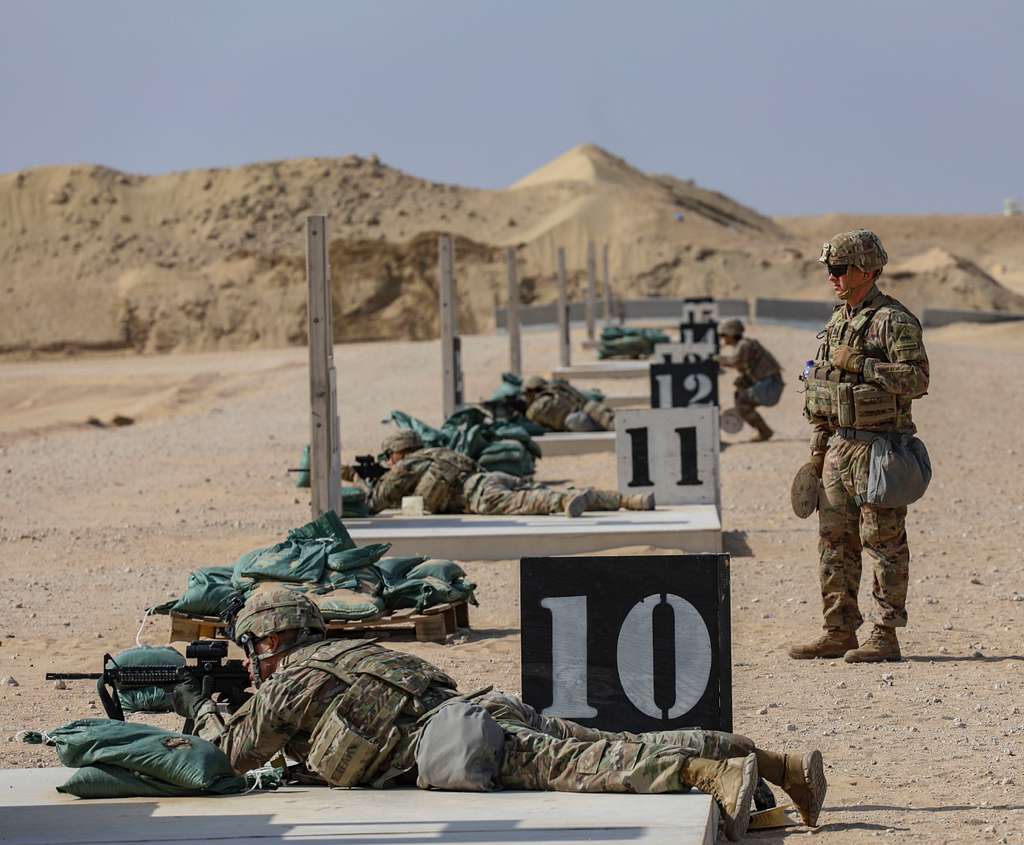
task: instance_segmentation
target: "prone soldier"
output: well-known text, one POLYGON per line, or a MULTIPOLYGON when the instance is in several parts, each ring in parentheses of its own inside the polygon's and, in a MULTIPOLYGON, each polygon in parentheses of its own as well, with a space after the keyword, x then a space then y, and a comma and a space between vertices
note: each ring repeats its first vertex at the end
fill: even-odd
POLYGON ((531 376, 523 383, 523 392, 527 405, 526 418, 552 431, 572 431, 577 432, 614 430, 614 410, 603 403, 591 399, 562 379, 547 380, 539 376, 531 376))
POLYGON ((386 649, 371 640, 327 639, 321 612, 306 596, 279 588, 255 592, 234 619, 228 634, 243 648, 256 693, 226 721, 194 680, 177 685, 172 693, 176 712, 194 721, 198 735, 218 745, 239 774, 258 768, 282 752, 300 763, 292 776, 342 787, 411 784, 426 788, 484 791, 499 788, 580 792, 656 793, 684 792, 693 786, 711 795, 720 807, 724 833, 734 841, 747 830, 753 792, 759 776, 787 791, 807 825, 815 825, 827 791, 820 751, 796 755, 764 750, 745 736, 723 732, 688 730, 636 734, 604 732, 560 718, 544 716, 516 697, 487 689, 460 695, 454 679, 419 657, 386 649))
POLYGON ((756 339, 744 337, 744 325, 739 319, 727 319, 718 326, 719 337, 726 346, 735 346, 735 351, 730 355, 718 355, 717 360, 720 366, 738 369, 738 375, 734 382, 736 390, 734 396, 736 409, 742 419, 757 431, 754 441, 766 441, 772 437, 773 431, 757 411, 757 406, 773 406, 778 403, 783 387, 780 365, 773 355, 756 339))
MULTIPOLYGON (((653 494, 623 495, 615 491, 588 488, 562 492, 506 473, 484 471, 469 456, 444 447, 424 448, 419 434, 411 429, 402 429, 388 435, 381 444, 388 471, 369 486, 368 505, 371 513, 400 507, 403 496, 418 495, 423 498, 425 508, 432 513, 510 514, 521 515, 564 513, 571 517, 578 517, 588 510, 652 510, 655 505, 653 494)), ((349 468, 343 468, 343 477, 353 478, 349 468)))
POLYGON ((882 437, 898 444, 916 431, 911 412, 912 401, 924 395, 929 387, 929 365, 919 321, 903 304, 884 294, 875 286, 888 257, 876 233, 860 229, 835 235, 824 244, 819 261, 826 266, 834 292, 840 301, 825 329, 825 337, 806 373, 805 414, 813 427, 810 461, 799 471, 793 487, 794 508, 808 516, 816 500, 819 517, 819 575, 823 601, 824 635, 809 643, 794 645, 788 652, 793 659, 844 657, 847 662, 872 662, 902 659, 895 628, 907 625, 906 600, 910 559, 905 522, 907 506, 884 507, 864 501, 868 491, 873 441, 882 437), (874 628, 865 643, 859 644, 855 633, 864 621, 858 606, 862 548, 873 557, 874 628))

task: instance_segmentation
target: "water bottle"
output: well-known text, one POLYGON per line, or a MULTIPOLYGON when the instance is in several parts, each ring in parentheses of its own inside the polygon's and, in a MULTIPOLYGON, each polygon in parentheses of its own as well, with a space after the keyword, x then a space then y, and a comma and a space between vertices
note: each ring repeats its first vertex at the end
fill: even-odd
POLYGON ((807 360, 801 376, 801 380, 806 382, 815 366, 815 360, 807 360))

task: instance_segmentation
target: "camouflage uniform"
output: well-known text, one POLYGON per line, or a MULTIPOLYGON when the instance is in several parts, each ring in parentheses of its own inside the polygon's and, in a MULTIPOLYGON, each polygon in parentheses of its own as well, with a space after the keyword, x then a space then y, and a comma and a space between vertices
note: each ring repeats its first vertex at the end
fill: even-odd
MULTIPOLYGON (((285 656, 276 672, 263 682, 249 702, 224 721, 212 703, 203 704, 196 716, 196 733, 221 747, 239 774, 259 767, 282 752, 305 765, 310 758, 314 733, 325 713, 359 684, 356 694, 348 695, 343 712, 346 722, 371 741, 385 733, 393 737, 376 757, 365 761, 351 772, 354 785, 383 785, 392 780, 414 782, 415 742, 426 721, 420 718, 457 694, 455 682, 439 669, 412 655, 391 651, 368 640, 323 640, 299 647, 285 656), (399 710, 392 726, 378 728, 380 711, 399 710), (396 707, 390 698, 396 690, 401 703, 396 707)), ((754 753, 754 742, 742 736, 712 731, 690 730, 640 734, 602 732, 562 719, 541 716, 535 709, 509 694, 490 692, 470 697, 490 713, 507 734, 499 782, 509 788, 582 792, 682 792, 690 787, 684 766, 693 758, 724 759, 754 753)), ((295 774, 314 780, 322 780, 308 768, 295 774)))
POLYGON ((824 458, 819 509, 819 567, 825 628, 854 632, 864 621, 858 606, 862 547, 874 557, 874 623, 889 628, 905 626, 909 555, 905 525, 906 507, 886 508, 862 502, 867 491, 870 447, 874 432, 915 433, 911 412, 912 400, 926 394, 929 382, 929 364, 923 343, 920 323, 902 304, 873 287, 865 299, 852 311, 844 303, 837 306, 825 330, 826 335, 807 383, 804 409, 814 428, 811 444, 812 458, 824 458), (847 346, 866 356, 861 375, 838 370, 831 363, 838 347, 847 346))
POLYGON ((526 413, 528 419, 552 431, 614 430, 614 410, 603 403, 588 399, 584 394, 563 380, 552 380, 539 389, 530 391, 526 413))
MULTIPOLYGON (((559 513, 564 509, 568 498, 578 491, 565 492, 557 491, 537 483, 526 482, 521 478, 502 472, 484 472, 471 476, 465 483, 463 496, 467 512, 478 514, 496 514, 529 515, 559 513)), ((590 490, 587 510, 618 510, 622 505, 623 496, 616 491, 590 490)))
POLYGON ((369 495, 369 508, 372 513, 378 513, 382 510, 400 508, 403 496, 423 495, 425 507, 433 513, 460 513, 464 511, 462 488, 467 478, 480 471, 480 467, 468 456, 444 447, 433 447, 414 451, 390 468, 388 472, 377 480, 369 495))
POLYGON ((722 366, 733 367, 738 370, 738 376, 733 383, 736 389, 734 396, 736 408, 743 420, 760 432, 768 426, 756 410, 758 404, 751 395, 750 388, 758 382, 768 379, 776 379, 781 381, 781 367, 773 355, 757 340, 744 337, 739 340, 732 355, 719 355, 719 361, 722 366))

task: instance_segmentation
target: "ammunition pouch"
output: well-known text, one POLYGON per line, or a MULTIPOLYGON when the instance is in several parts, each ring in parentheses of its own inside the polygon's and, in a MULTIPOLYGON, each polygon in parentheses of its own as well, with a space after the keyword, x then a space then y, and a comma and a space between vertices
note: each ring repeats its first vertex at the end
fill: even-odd
POLYGON ((818 365, 807 375, 805 395, 805 416, 813 422, 827 422, 831 425, 861 429, 895 425, 897 421, 897 401, 894 395, 874 385, 864 383, 860 375, 850 373, 825 365, 818 365))

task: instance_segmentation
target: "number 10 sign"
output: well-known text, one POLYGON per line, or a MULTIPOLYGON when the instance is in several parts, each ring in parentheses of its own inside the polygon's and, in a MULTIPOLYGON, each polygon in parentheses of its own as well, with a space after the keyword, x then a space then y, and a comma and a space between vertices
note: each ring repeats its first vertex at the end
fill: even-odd
POLYGON ((705 405, 684 408, 626 411, 617 411, 615 421, 615 442, 618 473, 618 490, 624 494, 654 492, 657 505, 720 504, 719 455, 720 439, 717 407, 705 405))
POLYGON ((592 727, 615 731, 671 730, 698 726, 709 730, 731 730, 731 641, 728 555, 676 555, 664 556, 525 558, 520 564, 522 688, 524 700, 544 715, 564 717, 592 727))

